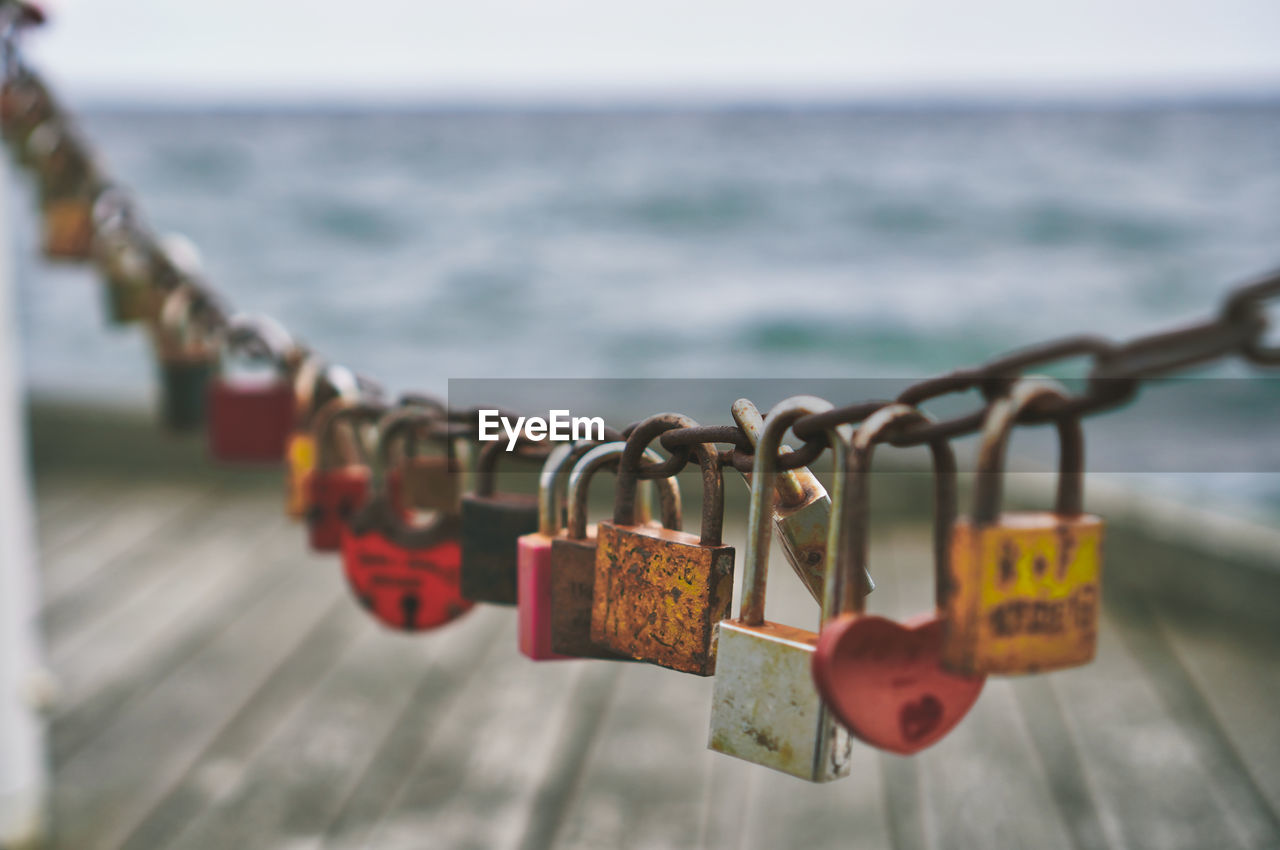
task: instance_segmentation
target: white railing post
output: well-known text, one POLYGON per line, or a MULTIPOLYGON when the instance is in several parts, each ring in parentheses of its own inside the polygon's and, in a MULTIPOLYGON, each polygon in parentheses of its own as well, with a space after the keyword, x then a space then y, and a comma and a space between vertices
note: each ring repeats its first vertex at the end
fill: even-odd
POLYGON ((43 722, 36 709, 33 691, 40 669, 40 651, 31 482, 28 474, 27 445, 19 351, 10 210, 12 180, 8 163, 0 155, 0 848, 28 848, 38 844, 44 832, 47 791, 47 772, 43 722))

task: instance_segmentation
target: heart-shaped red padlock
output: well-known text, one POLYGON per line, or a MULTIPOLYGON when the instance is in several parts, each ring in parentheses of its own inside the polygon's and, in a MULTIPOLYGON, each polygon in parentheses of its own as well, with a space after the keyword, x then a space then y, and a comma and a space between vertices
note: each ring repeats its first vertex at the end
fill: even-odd
POLYGON ((877 747, 905 755, 916 753, 945 736, 967 713, 979 695, 986 679, 954 675, 940 666, 944 622, 933 614, 923 614, 902 624, 879 616, 842 616, 824 626, 815 649, 813 669, 816 684, 825 701, 854 735, 877 747))
POLYGON ((895 403, 882 409, 862 423, 847 446, 837 450, 836 475, 842 479, 837 486, 827 550, 836 555, 835 572, 827 577, 824 598, 824 620, 812 661, 813 680, 828 707, 852 734, 874 747, 909 756, 937 742, 961 721, 977 699, 985 682, 985 676, 963 676, 948 672, 941 664, 945 622, 935 613, 945 601, 950 530, 956 514, 956 462, 949 444, 944 440, 932 443, 935 479, 935 585, 937 609, 901 623, 882 617, 864 614, 867 572, 870 462, 876 438, 891 426, 928 420, 914 407, 895 403))

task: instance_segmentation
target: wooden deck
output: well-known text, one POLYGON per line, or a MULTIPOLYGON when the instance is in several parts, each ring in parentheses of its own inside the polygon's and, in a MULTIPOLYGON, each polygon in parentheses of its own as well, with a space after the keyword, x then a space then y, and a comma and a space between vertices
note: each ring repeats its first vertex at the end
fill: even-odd
MULTIPOLYGON (((440 632, 410 639, 378 629, 347 596, 335 557, 307 554, 301 529, 282 518, 278 490, 196 473, 186 480, 85 471, 52 460, 37 434, 38 514, 48 658, 63 687, 52 721, 54 844, 58 848, 614 848, 1185 848, 1280 847, 1280 670, 1274 581, 1264 573, 1235 609, 1204 610, 1181 596, 1147 594, 1140 582, 1109 582, 1099 659, 1087 668, 1045 676, 990 680, 975 711, 948 739, 909 760, 860 747, 851 778, 818 787, 705 750, 711 681, 642 665, 599 662, 531 663, 517 652, 512 611, 484 606, 440 632)), ((927 605, 928 545, 922 526, 901 524, 886 529, 875 550, 875 610, 902 613, 927 605)), ((1121 534, 1109 552, 1112 573, 1156 576, 1171 561, 1161 544, 1121 534)), ((769 617, 801 625, 817 614, 793 581, 776 572, 769 617)), ((1240 583, 1227 566, 1191 559, 1201 581, 1240 583)), ((740 522, 729 539, 741 547, 740 522)))

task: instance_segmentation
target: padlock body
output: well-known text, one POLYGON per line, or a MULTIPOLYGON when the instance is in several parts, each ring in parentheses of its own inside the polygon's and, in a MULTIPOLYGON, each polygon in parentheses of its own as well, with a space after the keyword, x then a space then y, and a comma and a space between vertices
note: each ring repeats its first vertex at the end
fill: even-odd
POLYGON ((160 360, 161 382, 161 414, 163 424, 169 429, 179 431, 194 430, 204 426, 206 421, 208 388, 219 368, 217 360, 209 358, 192 357, 160 360))
POLYGON ((334 469, 317 469, 312 471, 307 479, 307 488, 310 505, 307 514, 310 547, 315 551, 335 551, 340 548, 343 528, 347 522, 363 504, 369 492, 370 472, 366 466, 353 465, 334 469))
POLYGON ((736 620, 725 620, 719 623, 718 656, 712 702, 709 748, 813 782, 823 782, 849 775, 852 740, 821 701, 812 679, 811 665, 818 634, 768 621, 753 627, 736 620))
POLYGON ((73 197, 53 198, 44 203, 42 213, 43 250, 46 257, 52 260, 83 261, 91 258, 93 234, 92 210, 93 202, 91 197, 71 196, 73 197))
POLYGON ((562 660, 572 657, 554 652, 552 648, 551 597, 551 553, 553 537, 534 532, 520 537, 517 543, 517 562, 518 606, 517 611, 518 647, 522 654, 535 661, 562 660))
POLYGON ((345 525, 342 530, 342 557, 345 576, 350 588, 366 610, 383 625, 401 631, 420 631, 438 627, 458 618, 472 608, 473 604, 461 596, 459 582, 461 549, 457 538, 445 539, 425 548, 404 548, 376 531, 358 535, 345 525))
POLYGON ((461 579, 463 595, 470 600, 509 605, 517 604, 517 542, 521 536, 535 532, 538 527, 538 505, 536 495, 499 493, 487 496, 468 494, 463 497, 461 508, 462 562, 461 579))
POLYGON ((122 324, 155 320, 159 313, 159 300, 153 288, 144 281, 137 281, 120 279, 114 280, 109 279, 104 286, 104 293, 108 315, 113 323, 122 324))
POLYGON ((308 479, 315 467, 316 461, 316 445, 313 435, 303 430, 296 430, 288 436, 285 451, 285 476, 286 514, 295 519, 301 519, 306 515, 310 507, 310 495, 308 487, 308 479))
POLYGON ((209 445, 211 456, 220 461, 240 463, 281 463, 294 422, 296 404, 292 388, 287 381, 276 380, 251 382, 242 380, 217 379, 211 384, 209 402, 209 445))
POLYGON ((997 523, 976 526, 966 520, 955 523, 951 544, 950 583, 944 608, 947 625, 943 648, 943 663, 946 668, 966 675, 1031 673, 1081 665, 1093 659, 1096 650, 1102 552, 1103 520, 1093 515, 1065 516, 1052 513, 1019 512, 1002 514, 997 523))
POLYGON ((591 636, 593 594, 596 572, 596 540, 593 535, 583 539, 557 538, 552 542, 551 563, 551 648, 553 652, 571 657, 620 659, 622 655, 596 645, 591 636))
POLYGON ((714 675, 716 664, 716 625, 729 616, 733 584, 734 550, 728 546, 701 546, 697 535, 648 525, 621 526, 601 521, 597 531, 598 542, 591 623, 592 641, 628 657, 696 675, 714 675))
POLYGON ((389 472, 388 478, 393 504, 403 511, 437 511, 455 515, 460 509, 461 489, 463 481, 462 464, 455 458, 443 455, 409 457, 389 472))

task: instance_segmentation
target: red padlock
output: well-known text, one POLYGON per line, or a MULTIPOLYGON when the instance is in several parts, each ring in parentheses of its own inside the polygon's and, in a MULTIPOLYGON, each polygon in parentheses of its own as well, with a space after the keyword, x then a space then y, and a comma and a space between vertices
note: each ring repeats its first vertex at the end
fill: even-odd
POLYGON ((269 365, 269 373, 225 375, 214 380, 209 389, 209 450, 213 458, 223 462, 276 464, 281 462, 291 432, 294 428, 297 404, 292 378, 302 360, 302 353, 282 326, 267 317, 236 316, 231 320, 227 340, 228 361, 240 359, 269 365))
MULTIPOLYGON (((473 603, 461 596, 459 522, 456 514, 441 511, 425 524, 414 524, 404 512, 393 505, 385 486, 341 529, 343 567, 348 584, 365 609, 385 626, 402 631, 421 631, 444 625, 470 610, 473 603)), ((404 417, 404 407, 386 416, 380 424, 379 456, 383 456, 393 423, 404 417)))
POLYGON ((934 467, 934 562, 935 608, 901 623, 865 613, 869 528, 871 458, 876 440, 894 427, 933 422, 913 407, 894 403, 877 411, 861 424, 847 446, 835 446, 835 484, 828 552, 834 553, 836 570, 824 582, 823 624, 813 654, 811 675, 826 705, 852 734, 870 745, 902 755, 912 755, 939 741, 964 718, 981 693, 986 676, 953 674, 942 665, 949 572, 950 537, 956 514, 956 461, 949 443, 944 439, 930 443, 934 467))
POLYGON ((371 470, 365 459, 368 455, 362 450, 361 426, 371 424, 383 411, 382 406, 371 402, 355 403, 340 397, 329 401, 317 415, 314 432, 318 451, 316 468, 309 473, 306 482, 309 504, 306 516, 311 548, 316 551, 336 551, 340 549, 343 525, 352 519, 368 498, 371 487, 371 470))

